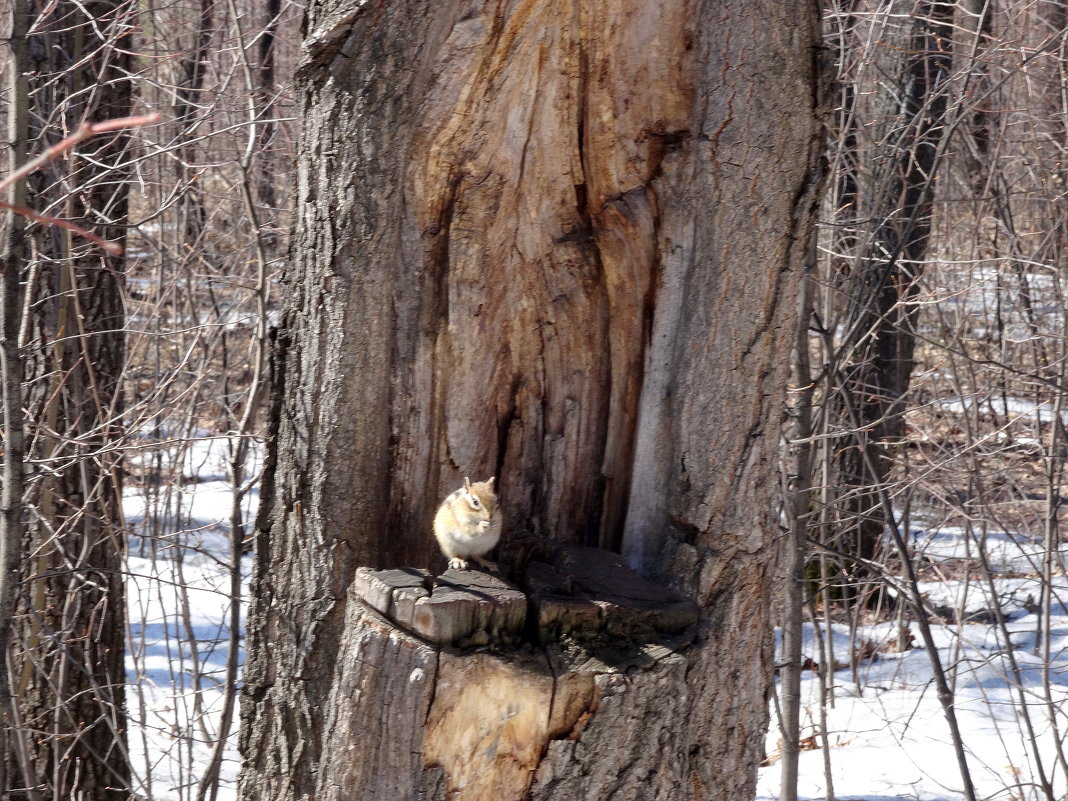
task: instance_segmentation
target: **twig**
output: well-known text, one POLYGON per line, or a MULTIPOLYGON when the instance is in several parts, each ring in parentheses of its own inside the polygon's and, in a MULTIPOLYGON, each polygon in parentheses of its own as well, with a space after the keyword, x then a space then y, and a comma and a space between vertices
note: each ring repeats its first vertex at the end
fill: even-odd
POLYGON ((83 123, 74 133, 47 149, 39 155, 29 160, 22 166, 0 180, 0 191, 31 174, 78 144, 96 135, 126 128, 141 127, 156 123, 162 118, 157 112, 151 114, 132 117, 119 118, 98 123, 83 123))
POLYGON ((34 221, 70 230, 100 246, 110 254, 116 256, 121 256, 123 252, 123 247, 116 242, 106 240, 101 237, 70 221, 38 213, 24 207, 13 205, 0 200, 0 209, 8 210, 34 221))
MULTIPOLYGON (((142 127, 159 121, 161 117, 157 112, 146 115, 120 118, 96 123, 84 123, 72 134, 30 160, 0 180, 0 192, 26 177, 83 141, 97 135, 127 128, 142 127)), ((70 221, 38 213, 24 207, 0 201, 0 209, 6 209, 34 221, 67 229, 100 246, 110 254, 117 256, 122 255, 123 249, 118 243, 105 240, 101 237, 70 221)))

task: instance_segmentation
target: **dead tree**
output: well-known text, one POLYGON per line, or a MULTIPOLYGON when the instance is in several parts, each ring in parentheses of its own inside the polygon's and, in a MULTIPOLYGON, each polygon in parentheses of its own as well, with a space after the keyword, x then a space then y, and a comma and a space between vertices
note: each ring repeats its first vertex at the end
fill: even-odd
MULTIPOLYGON (((743 797, 752 789, 767 720, 771 581, 779 547, 775 466, 798 279, 819 191, 821 136, 815 116, 817 19, 811 4, 665 2, 466 4, 403 0, 368 4, 335 0, 309 5, 299 87, 303 100, 297 227, 285 283, 286 309, 275 339, 272 442, 261 500, 243 711, 243 798, 459 796, 464 798, 743 797), (548 670, 545 638, 529 630, 506 655, 448 653, 375 612, 355 585, 358 567, 442 567, 429 532, 435 505, 466 476, 498 478, 508 542, 526 533, 545 543, 619 551, 644 577, 697 604, 694 638, 645 663, 618 670, 548 670), (504 715, 510 701, 537 711, 523 752, 474 778, 450 734, 466 701, 446 690, 446 682, 492 682, 509 670, 520 674, 477 703, 487 716, 504 715), (574 706, 549 719, 548 695, 564 691, 575 672, 574 706), (378 744, 396 754, 399 740, 409 763, 375 762, 378 744), (524 647, 538 666, 521 665, 524 647), (513 699, 506 687, 530 689, 513 699)), ((421 573, 414 591, 438 592, 421 573)), ((467 647, 489 647, 495 640, 479 635, 467 647)), ((527 597, 535 590, 516 559, 527 597)))

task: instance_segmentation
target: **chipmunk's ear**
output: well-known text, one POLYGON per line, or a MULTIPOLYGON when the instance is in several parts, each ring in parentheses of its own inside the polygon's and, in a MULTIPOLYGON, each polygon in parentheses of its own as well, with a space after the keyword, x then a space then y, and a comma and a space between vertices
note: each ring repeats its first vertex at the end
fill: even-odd
POLYGON ((495 481, 495 476, 487 480, 486 484, 487 483, 490 489, 492 489, 495 481))
POLYGON ((471 492, 471 484, 469 479, 470 478, 465 476, 464 481, 464 485, 465 489, 469 492, 471 492))

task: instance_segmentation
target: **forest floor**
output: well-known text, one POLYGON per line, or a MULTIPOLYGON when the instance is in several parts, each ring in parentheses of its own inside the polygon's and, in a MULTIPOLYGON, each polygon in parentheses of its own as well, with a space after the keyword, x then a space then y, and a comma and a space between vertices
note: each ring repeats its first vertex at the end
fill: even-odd
MULTIPOLYGON (((229 521, 231 490, 225 474, 226 439, 218 438, 188 442, 167 455, 175 467, 167 481, 143 481, 125 492, 125 515, 140 535, 130 546, 127 600, 130 617, 130 647, 127 659, 131 754, 143 797, 156 801, 193 801, 217 735, 229 636, 229 521)), ((1068 791, 1063 758, 1068 719, 1068 582, 1062 569, 1056 574, 1047 661, 1038 629, 1040 545, 1005 534, 988 534, 987 545, 995 575, 989 584, 974 567, 974 545, 959 529, 914 530, 912 546, 926 557, 922 590, 930 606, 964 610, 970 622, 931 620, 939 657, 955 688, 956 708, 971 774, 979 799, 1044 799, 1038 761, 1058 799, 1068 791), (991 614, 997 604, 1005 614, 1008 642, 991 614)), ((932 666, 914 621, 904 621, 915 641, 909 650, 897 651, 900 623, 890 614, 855 627, 836 622, 831 625, 834 664, 833 705, 826 710, 830 749, 825 753, 819 733, 819 679, 815 669, 803 672, 799 798, 826 799, 826 755, 836 799, 878 801, 897 798, 953 801, 964 798, 958 763, 932 679, 932 666)), ((765 763, 759 774, 758 799, 779 798, 779 735, 774 702, 765 763)), ((218 801, 236 798, 236 714, 222 767, 218 801)), ((804 657, 817 664, 822 657, 812 624, 805 623, 804 657)), ((246 582, 252 562, 245 556, 240 567, 246 582)), ((248 499, 247 513, 253 513, 255 491, 248 499)))
MULTIPOLYGON (((134 461, 133 470, 157 468, 154 478, 124 491, 124 509, 128 524, 141 535, 130 545, 127 563, 127 605, 130 623, 127 659, 129 730, 129 744, 136 780, 135 788, 148 801, 193 801, 211 755, 225 697, 225 669, 230 638, 230 571, 229 538, 232 491, 226 470, 229 442, 224 438, 204 438, 164 448, 162 476, 156 463, 134 461)), ((232 801, 236 796, 238 715, 236 709, 221 768, 216 801, 232 801)), ((239 642, 243 652, 243 624, 252 559, 242 558, 242 637, 239 642)), ((258 495, 254 489, 245 501, 245 521, 251 521, 258 495)))
MULTIPOLYGON (((989 583, 974 557, 976 545, 958 528, 913 532, 914 552, 927 558, 920 589, 930 607, 940 610, 948 620, 931 619, 932 634, 940 662, 955 693, 955 707, 969 770, 978 799, 1020 799, 1065 798, 1065 735, 1068 731, 1068 584, 1062 568, 1054 576, 1047 661, 1039 628, 1041 545, 1003 533, 988 533, 986 545, 993 574, 989 583), (958 624, 951 610, 964 609, 964 622, 958 624), (1051 785, 1052 797, 1042 788, 1041 773, 1051 785), (999 606, 1006 626, 1001 629, 994 609, 999 606)), ((915 622, 904 623, 915 641, 909 650, 898 651, 898 620, 856 625, 834 623, 831 627, 835 669, 826 723, 830 749, 821 748, 819 678, 815 669, 802 673, 802 724, 798 798, 826 799, 828 766, 833 794, 839 800, 919 799, 926 801, 965 799, 960 769, 934 681, 932 663, 915 622)), ((759 774, 758 799, 778 799, 780 776, 778 723, 774 706, 766 747, 769 757, 759 774)), ((803 656, 817 664, 822 656, 812 623, 805 623, 803 656)))

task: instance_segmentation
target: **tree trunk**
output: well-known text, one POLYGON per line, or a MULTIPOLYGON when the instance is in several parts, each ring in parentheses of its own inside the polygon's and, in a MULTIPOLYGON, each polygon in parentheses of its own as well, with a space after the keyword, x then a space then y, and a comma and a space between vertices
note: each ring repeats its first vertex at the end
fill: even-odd
MULTIPOLYGON (((130 774, 125 745, 124 595, 122 577, 123 534, 118 454, 107 449, 117 434, 121 410, 119 382, 124 360, 123 261, 57 227, 37 226, 34 257, 21 265, 29 300, 19 343, 27 371, 23 402, 28 411, 28 456, 42 465, 27 482, 27 504, 34 510, 24 537, 12 666, 19 718, 29 759, 29 783, 44 799, 90 801, 128 799, 130 774)), ((44 16, 32 16, 28 41, 36 120, 49 120, 49 127, 30 131, 36 144, 53 143, 85 120, 98 121, 131 114, 130 56, 121 43, 129 31, 129 7, 121 2, 91 2, 77 5, 60 4, 44 16)), ((125 135, 96 138, 31 177, 27 202, 33 209, 72 220, 110 240, 123 241, 127 199, 126 177, 116 164, 127 160, 125 135)), ((13 790, 12 799, 28 797, 13 790)))
POLYGON ((276 208, 278 204, 277 191, 279 187, 277 160, 274 153, 278 127, 276 107, 278 100, 278 86, 276 82, 276 43, 282 8, 281 0, 266 0, 265 7, 261 12, 262 25, 257 36, 258 58, 257 73, 258 90, 257 107, 259 117, 262 121, 258 128, 257 143, 259 162, 256 184, 256 201, 263 210, 262 228, 266 230, 267 240, 274 254, 278 225, 276 208))
MULTIPOLYGON (((912 4, 908 28, 897 35, 901 47, 884 47, 891 61, 869 79, 884 84, 886 73, 899 75, 893 91, 878 89, 873 102, 883 110, 869 118, 888 120, 869 148, 858 144, 855 132, 843 131, 843 142, 862 149, 844 157, 848 163, 874 165, 865 170, 851 197, 859 230, 839 243, 856 247, 839 276, 844 303, 838 352, 842 361, 831 366, 838 371, 833 404, 847 442, 838 448, 836 484, 843 496, 844 530, 836 548, 865 560, 874 559, 887 522, 880 496, 893 464, 893 450, 904 434, 903 402, 911 380, 919 306, 914 303, 927 252, 936 175, 942 161, 939 154, 945 126, 951 58, 954 4, 933 0, 921 0, 912 4), (863 452, 875 446, 874 475, 868 468, 863 452)), ((866 86, 859 86, 850 95, 873 95, 866 86)), ((847 569, 866 575, 862 563, 847 569)), ((888 41, 894 42, 894 34, 882 32, 888 41)))
MULTIPOLYGON (((22 385, 25 375, 24 359, 18 343, 23 296, 21 284, 26 252, 26 218, 6 211, 0 223, 0 268, 3 274, 0 289, 0 378, 3 401, 3 485, 0 497, 0 788, 23 786, 29 771, 23 733, 18 730, 18 714, 8 656, 16 629, 14 618, 20 575, 21 550, 26 529, 26 511, 23 501, 25 486, 25 421, 23 415, 22 385)), ((6 137, 0 169, 4 175, 9 175, 27 159, 29 96, 26 74, 28 70, 26 43, 27 8, 23 0, 13 0, 0 18, 1 33, 0 73, 6 101, 0 109, 0 117, 6 137)), ((13 206, 25 206, 26 189, 24 182, 17 182, 5 190, 3 200, 13 206)))
MULTIPOLYGON (((695 644, 681 650, 664 761, 674 767, 606 779, 593 798, 649 784, 678 798, 743 797, 752 789, 766 723, 770 669, 770 586, 778 549, 776 456, 797 286, 819 189, 821 139, 815 117, 817 20, 810 4, 669 2, 435 3, 419 0, 370 3, 336 0, 309 5, 304 60, 297 73, 303 96, 298 219, 274 361, 273 439, 261 501, 243 712, 244 798, 290 799, 344 782, 355 761, 374 758, 360 740, 324 740, 350 671, 335 671, 341 653, 354 654, 362 619, 347 595, 358 565, 443 567, 429 530, 435 506, 464 479, 497 476, 507 541, 523 533, 564 543, 621 550, 639 571, 697 600, 701 613, 695 644)), ((604 714, 597 742, 617 731, 604 714)), ((642 702, 621 687, 623 711, 642 702)), ((574 797, 562 785, 537 797, 574 797)))
POLYGON ((201 105, 205 95, 205 73, 210 69, 209 50, 216 35, 215 0, 199 0, 199 6, 188 40, 181 41, 181 55, 175 65, 172 116, 175 140, 182 143, 175 149, 174 175, 177 186, 181 187, 178 204, 178 224, 172 232, 175 251, 181 253, 186 247, 202 250, 202 242, 207 214, 202 183, 202 170, 198 157, 200 151, 198 131, 203 120, 204 113, 201 105))
POLYGON ((330 737, 325 744, 319 785, 313 796, 320 799, 446 797, 455 801, 503 801, 507 799, 601 799, 624 788, 644 799, 676 798, 674 789, 687 781, 688 762, 676 758, 683 733, 675 728, 690 703, 685 659, 677 653, 693 639, 698 612, 695 603, 641 579, 605 550, 541 546, 520 571, 527 595, 496 578, 450 571, 435 580, 425 571, 361 569, 351 587, 338 668, 326 711, 330 737))

